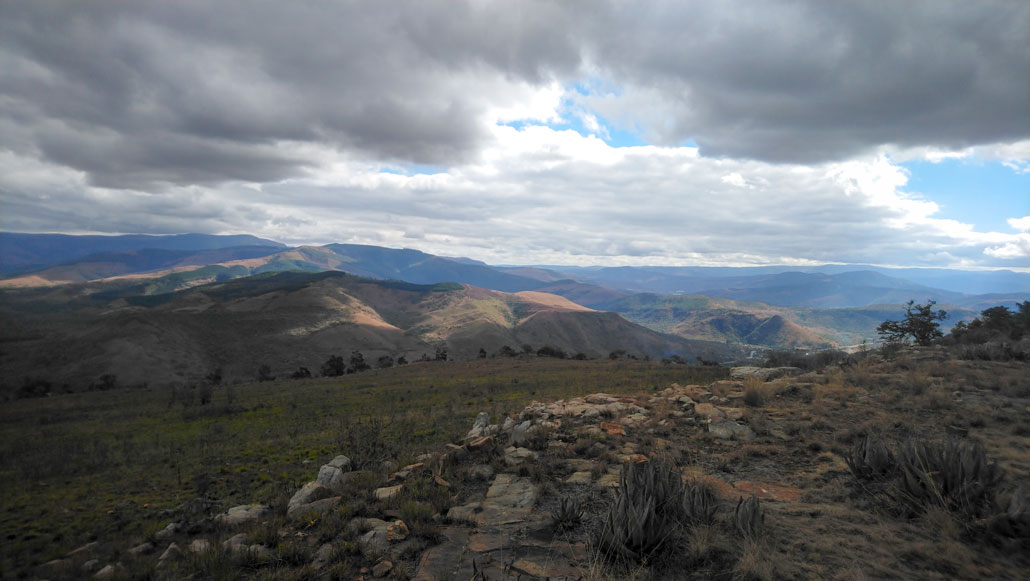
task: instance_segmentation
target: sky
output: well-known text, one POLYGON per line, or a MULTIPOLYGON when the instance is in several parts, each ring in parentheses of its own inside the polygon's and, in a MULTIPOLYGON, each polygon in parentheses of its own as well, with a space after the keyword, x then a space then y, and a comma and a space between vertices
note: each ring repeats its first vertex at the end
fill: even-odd
POLYGON ((201 1, 3 0, 0 4, 0 231, 103 234, 248 233, 291 244, 360 243, 474 258, 495 264, 634 265, 808 265, 830 263, 1030 270, 1030 2, 1011 0, 605 2, 601 1, 201 1))

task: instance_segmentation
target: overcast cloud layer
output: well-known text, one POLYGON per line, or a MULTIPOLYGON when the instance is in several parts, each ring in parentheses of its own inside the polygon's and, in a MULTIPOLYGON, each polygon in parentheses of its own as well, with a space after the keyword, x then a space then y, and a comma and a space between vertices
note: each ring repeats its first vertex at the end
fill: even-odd
POLYGON ((907 176, 899 161, 957 156, 1005 162, 1018 172, 1030 167, 1030 2, 612 2, 219 2, 6 1, 0 9, 0 225, 6 231, 252 233, 292 243, 363 242, 508 263, 731 264, 854 262, 906 265, 1027 267, 1030 263, 1028 200, 1012 200, 1008 232, 977 232, 967 225, 935 217, 936 204, 904 194, 907 176), (614 148, 614 133, 634 135, 647 146, 614 148))

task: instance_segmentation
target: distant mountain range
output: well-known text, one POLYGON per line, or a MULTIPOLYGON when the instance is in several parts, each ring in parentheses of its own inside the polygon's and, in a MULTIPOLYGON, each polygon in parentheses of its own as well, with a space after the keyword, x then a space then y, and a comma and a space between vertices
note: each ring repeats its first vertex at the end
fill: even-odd
MULTIPOLYGON (((416 328, 391 323, 411 340, 375 343, 382 333, 360 334, 371 342, 364 348, 384 352, 413 352, 447 344, 457 356, 476 356, 479 348, 498 349, 501 341, 550 342, 571 353, 602 353, 605 349, 628 348, 631 352, 657 356, 665 352, 696 355, 707 349, 719 357, 728 358, 752 348, 821 348, 876 340, 875 327, 886 318, 898 318, 906 301, 936 300, 952 314, 945 327, 970 319, 980 310, 1030 299, 1030 275, 1014 272, 963 272, 942 269, 889 269, 862 267, 860 271, 834 264, 816 272, 816 267, 613 267, 613 268, 492 266, 470 259, 434 256, 420 251, 336 243, 323 246, 287 247, 279 243, 249 236, 119 236, 120 237, 0 234, 0 313, 18 317, 21 324, 35 326, 25 313, 75 313, 76 318, 126 309, 155 309, 162 314, 165 301, 182 302, 186 297, 212 296, 213 289, 232 288, 244 295, 259 297, 270 273, 339 271, 367 279, 362 289, 386 289, 368 281, 403 281, 415 285, 458 283, 475 296, 479 292, 515 293, 520 300, 505 298, 512 306, 529 295, 525 292, 545 293, 552 298, 539 299, 555 307, 555 313, 538 316, 535 323, 501 332, 496 324, 500 320, 480 308, 461 316, 428 317, 416 328), (654 332, 672 335, 645 341, 633 322, 654 332), (939 288, 894 275, 909 274, 924 281, 935 280, 950 286, 939 288), (958 289, 994 290, 992 294, 971 294, 958 289), (441 332, 438 327, 445 324, 454 328, 441 332), (567 301, 558 309, 557 296, 567 301)), ((372 306, 378 303, 366 294, 361 300, 372 306)), ((306 307, 311 313, 321 312, 317 304, 306 307)))
POLYGON ((197 381, 218 367, 227 379, 253 379, 259 366, 267 364, 275 375, 288 375, 303 366, 315 373, 332 354, 347 358, 356 349, 373 365, 381 356, 414 361, 444 348, 452 358, 469 359, 484 353, 491 355, 546 347, 598 359, 620 349, 633 356, 733 359, 742 357, 747 349, 661 334, 631 322, 616 313, 594 311, 555 295, 530 291, 509 293, 450 283, 427 285, 367 279, 333 271, 313 273, 292 271, 256 275, 164 294, 133 294, 124 287, 77 285, 0 292, 0 316, 6 323, 0 331, 0 381, 11 390, 27 378, 40 377, 78 391, 104 374, 116 374, 119 383, 161 385, 197 381))
POLYGON ((285 244, 248 235, 224 235, 186 234, 165 236, 139 235, 108 236, 94 235, 32 234, 0 232, 0 272, 4 277, 35 271, 98 254, 145 250, 198 251, 250 246, 269 247, 279 249, 287 248, 285 244))

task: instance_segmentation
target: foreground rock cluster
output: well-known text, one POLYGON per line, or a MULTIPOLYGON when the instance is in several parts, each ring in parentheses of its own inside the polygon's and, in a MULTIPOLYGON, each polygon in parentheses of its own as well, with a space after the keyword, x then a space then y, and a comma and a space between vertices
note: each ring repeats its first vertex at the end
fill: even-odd
MULTIPOLYGON (((295 565, 315 574, 341 558, 337 546, 310 533, 353 500, 356 482, 373 483, 366 491, 368 511, 383 517, 355 516, 346 521, 339 534, 353 540, 351 556, 364 560, 364 578, 394 577, 427 580, 450 578, 523 578, 578 579, 598 563, 589 548, 590 535, 587 524, 572 532, 556 529, 552 509, 560 499, 575 498, 602 508, 618 485, 620 466, 627 462, 645 462, 657 455, 678 453, 668 437, 684 431, 728 442, 747 442, 756 436, 744 418, 742 382, 725 381, 707 386, 673 386, 652 395, 630 396, 601 393, 548 403, 532 402, 518 415, 492 424, 489 414, 480 412, 464 440, 418 457, 416 463, 386 471, 355 470, 349 457, 340 454, 318 469, 314 479, 292 494, 283 511, 261 504, 242 505, 211 515, 212 502, 200 499, 179 508, 179 518, 154 535, 152 540, 127 549, 129 559, 153 559, 155 571, 172 579, 182 561, 219 553, 253 566, 282 565, 284 559, 274 540, 295 537, 310 538, 310 560, 295 565), (412 498, 428 485, 449 499, 447 511, 438 511, 421 502, 432 533, 416 535, 411 531, 426 524, 404 521, 396 499, 412 498), (277 539, 253 538, 252 532, 273 522, 277 539), (456 486, 443 477, 443 473, 460 474, 462 482, 456 486)), ((124 562, 103 563, 92 557, 89 545, 64 559, 46 564, 45 569, 56 572, 73 570, 99 579, 123 576, 126 570, 124 562)), ((797 495, 788 485, 739 483, 739 490, 728 484, 721 491, 725 499, 756 493, 773 500, 790 500, 797 495)))

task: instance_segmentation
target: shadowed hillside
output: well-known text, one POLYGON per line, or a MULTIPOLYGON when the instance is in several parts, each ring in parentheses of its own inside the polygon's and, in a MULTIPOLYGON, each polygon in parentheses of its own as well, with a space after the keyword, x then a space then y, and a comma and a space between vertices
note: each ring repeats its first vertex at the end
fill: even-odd
POLYGON ((465 359, 502 352, 516 353, 550 347, 553 355, 604 357, 620 349, 634 356, 659 358, 674 355, 692 359, 699 355, 720 361, 740 354, 722 345, 689 341, 649 330, 612 313, 596 312, 552 294, 530 292, 512 294, 449 283, 432 285, 364 279, 338 272, 311 273, 287 272, 253 276, 162 295, 131 295, 120 289, 76 295, 75 284, 55 289, 7 290, 0 295, 4 324, 3 379, 9 389, 28 378, 39 378, 80 391, 107 373, 116 377, 119 385, 168 384, 198 380, 219 367, 227 378, 251 379, 264 364, 272 375, 290 374, 304 366, 315 373, 330 356, 360 351, 373 366, 382 357, 412 361, 446 350, 451 358, 465 359))

